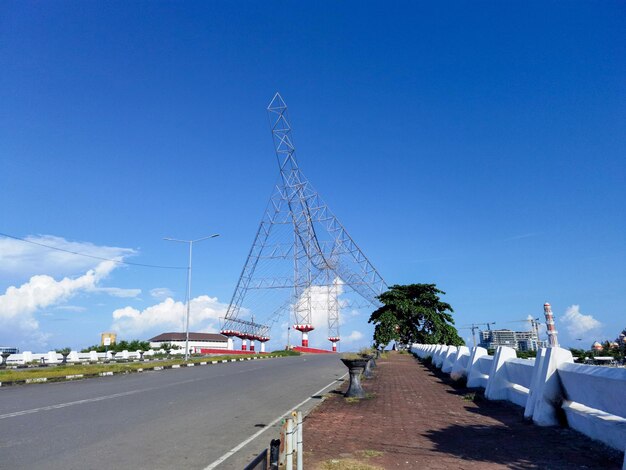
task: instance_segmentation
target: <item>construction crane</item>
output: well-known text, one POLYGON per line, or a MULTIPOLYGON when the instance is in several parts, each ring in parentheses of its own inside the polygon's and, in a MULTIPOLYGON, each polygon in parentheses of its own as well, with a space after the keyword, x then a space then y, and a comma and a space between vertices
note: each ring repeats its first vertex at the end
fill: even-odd
POLYGON ((533 318, 529 315, 530 318, 528 318, 521 320, 517 320, 505 322, 506 323, 524 323, 529 322, 530 324, 531 330, 535 335, 538 340, 539 336, 539 326, 541 323, 539 322, 539 318, 533 318))
POLYGON ((476 324, 472 323, 471 325, 463 325, 465 326, 458 328, 461 329, 469 329, 472 331, 473 343, 473 347, 477 347, 475 331, 481 329, 478 327, 482 326, 486 326, 489 331, 491 330, 490 326, 496 324, 496 322, 490 322, 488 323, 482 323, 476 324))

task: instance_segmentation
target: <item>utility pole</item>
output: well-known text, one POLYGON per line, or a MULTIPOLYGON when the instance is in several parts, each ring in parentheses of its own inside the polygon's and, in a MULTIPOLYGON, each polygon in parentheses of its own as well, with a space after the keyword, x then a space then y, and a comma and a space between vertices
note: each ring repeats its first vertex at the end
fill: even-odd
POLYGON ((186 305, 185 337, 185 361, 188 361, 189 355, 189 326, 190 312, 191 290, 192 268, 192 251, 193 243, 199 242, 211 238, 219 237, 219 234, 213 234, 213 235, 194 240, 181 240, 168 237, 164 238, 164 240, 185 243, 189 243, 189 260, 187 272, 187 282, 186 305))

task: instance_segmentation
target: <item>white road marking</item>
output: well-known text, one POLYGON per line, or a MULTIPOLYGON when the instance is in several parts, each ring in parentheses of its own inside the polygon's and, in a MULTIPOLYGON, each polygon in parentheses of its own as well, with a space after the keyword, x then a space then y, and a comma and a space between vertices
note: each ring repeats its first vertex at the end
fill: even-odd
POLYGON ((335 384, 340 380, 342 380, 349 374, 345 373, 341 378, 335 380, 318 391, 308 398, 288 410, 288 411, 281 415, 269 424, 227 452, 221 457, 202 470, 210 470, 214 469, 241 449, 257 437, 275 425, 282 419, 287 416, 290 415, 293 410, 296 410, 312 399, 314 396, 319 395, 325 390, 335 384))
POLYGON ((76 405, 100 401, 134 394, 146 391, 151 389, 141 389, 126 392, 80 400, 37 408, 0 415, 0 419, 10 418, 35 413, 42 411, 46 411, 63 408, 76 405))
MULTIPOLYGON (((36 408, 8 413, 0 415, 0 420, 3 419, 12 418, 44 411, 49 411, 77 405, 102 401, 151 391, 198 381, 209 380, 214 380, 216 377, 201 377, 167 384, 155 387, 134 390, 103 396, 52 405, 36 408)), ((218 377, 225 375, 235 375, 249 372, 255 370, 262 368, 260 367, 252 367, 246 369, 234 372, 230 371, 225 371, 229 374, 220 374, 218 377)))

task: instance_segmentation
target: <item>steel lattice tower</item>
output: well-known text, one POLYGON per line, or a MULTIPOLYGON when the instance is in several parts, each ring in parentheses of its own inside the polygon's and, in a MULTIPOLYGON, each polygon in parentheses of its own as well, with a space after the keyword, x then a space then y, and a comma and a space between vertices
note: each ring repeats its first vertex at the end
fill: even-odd
POLYGON ((297 163, 286 104, 277 92, 267 109, 280 173, 280 178, 271 197, 242 271, 225 317, 222 333, 230 337, 234 336, 243 339, 243 350, 247 339, 264 342, 269 340, 269 325, 243 319, 252 310, 259 309, 258 305, 243 304, 252 291, 290 289, 291 293, 286 302, 265 317, 272 324, 278 314, 291 309, 295 318, 294 328, 302 333, 302 346, 308 347, 308 333, 313 330, 312 312, 322 309, 328 316, 328 337, 335 351, 339 336, 340 292, 351 291, 358 294, 368 305, 379 306, 377 298, 387 287, 383 279, 319 196, 297 163), (283 270, 277 268, 282 262, 283 270), (283 232, 283 238, 277 235, 283 232))

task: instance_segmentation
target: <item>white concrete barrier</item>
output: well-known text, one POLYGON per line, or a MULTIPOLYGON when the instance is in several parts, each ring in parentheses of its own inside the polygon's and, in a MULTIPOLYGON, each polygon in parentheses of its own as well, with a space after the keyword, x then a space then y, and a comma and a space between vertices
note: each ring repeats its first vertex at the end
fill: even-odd
POLYGON ((24 351, 22 354, 22 364, 27 364, 33 361, 33 355, 31 351, 24 351))
POLYGON ((443 361, 442 366, 442 372, 446 373, 450 373, 454 364, 456 361, 457 351, 457 347, 453 346, 449 346, 443 361))
POLYGON ((505 363, 511 359, 516 358, 516 354, 515 350, 509 347, 504 347, 502 346, 497 348, 495 355, 492 360, 491 368, 489 374, 487 382, 485 385, 485 397, 490 400, 507 400, 509 383, 506 372, 505 363))
POLYGON ((442 367, 445 356, 448 350, 448 346, 444 345, 442 345, 436 353, 433 358, 433 363, 437 368, 441 368, 442 367))
POLYGON ((590 366, 571 363, 563 363, 557 366, 557 372, 564 391, 564 401, 562 407, 566 414, 569 426, 591 437, 617 449, 621 449, 626 444, 626 369, 621 368, 590 366))
POLYGON ((526 406, 533 377, 533 373, 535 365, 534 359, 526 359, 514 358, 504 363, 508 382, 506 399, 522 407, 526 406))
POLYGON ((493 357, 488 355, 487 350, 480 347, 476 347, 468 368, 468 373, 467 386, 470 388, 486 388, 493 363, 493 357))
MULTIPOLYGON (((485 388, 485 398, 492 400, 505 400, 524 407, 524 416, 538 425, 547 426, 559 424, 558 417, 559 406, 564 410, 569 426, 594 439, 623 452, 626 441, 626 369, 574 364, 571 352, 558 347, 540 349, 535 359, 517 359, 514 349, 499 346, 494 357, 488 355, 486 350, 480 347, 468 348, 464 346, 427 345, 413 344, 410 350, 421 359, 432 358, 432 364, 450 374, 453 379, 467 378, 467 386, 471 388, 485 388)), ((626 470, 626 455, 622 469, 626 470)))
POLYGON ((533 386, 530 390, 524 415, 528 418, 532 417, 533 422, 539 425, 546 426, 553 426, 559 424, 557 407, 562 399, 562 390, 559 382, 559 378, 556 372, 559 365, 568 362, 573 363, 573 358, 570 351, 557 347, 547 348, 535 362, 535 376, 532 381, 533 386))
POLYGON ((457 381, 467 377, 467 367, 470 357, 470 350, 465 346, 459 346, 457 354, 455 363, 454 363, 450 372, 450 375, 453 380, 457 381))
POLYGON ((58 354, 54 351, 49 351, 47 354, 46 358, 46 362, 49 364, 55 364, 59 362, 58 354))

